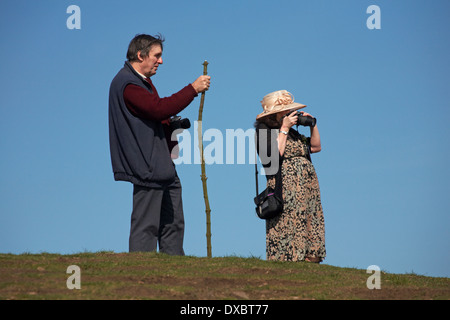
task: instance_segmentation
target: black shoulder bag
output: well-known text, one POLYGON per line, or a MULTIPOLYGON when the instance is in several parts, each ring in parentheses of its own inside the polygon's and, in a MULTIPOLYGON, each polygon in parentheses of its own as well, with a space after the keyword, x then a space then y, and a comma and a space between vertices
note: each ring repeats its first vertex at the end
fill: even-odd
MULTIPOLYGON (((255 161, 256 196, 254 199, 256 206, 256 213, 260 219, 270 219, 275 217, 283 211, 282 190, 281 163, 281 158, 280 163, 277 173, 275 177, 275 189, 267 187, 262 193, 258 194, 258 176, 257 161, 255 161)), ((255 156, 256 159, 256 153, 255 156)))

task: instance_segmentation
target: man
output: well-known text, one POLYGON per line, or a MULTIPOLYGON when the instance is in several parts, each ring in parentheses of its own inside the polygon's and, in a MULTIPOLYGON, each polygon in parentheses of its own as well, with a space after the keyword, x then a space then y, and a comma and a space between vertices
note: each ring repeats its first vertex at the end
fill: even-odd
POLYGON ((181 185, 171 158, 169 146, 171 132, 168 128, 167 120, 188 106, 198 94, 209 89, 210 83, 210 76, 201 76, 178 92, 167 98, 160 98, 157 91, 150 78, 154 76, 162 62, 163 38, 142 34, 132 39, 129 45, 125 64, 112 81, 109 96, 109 126, 111 159, 115 181, 129 181, 134 185, 129 246, 129 251, 155 251, 158 243, 160 252, 175 255, 183 255, 184 219, 181 194, 181 185))

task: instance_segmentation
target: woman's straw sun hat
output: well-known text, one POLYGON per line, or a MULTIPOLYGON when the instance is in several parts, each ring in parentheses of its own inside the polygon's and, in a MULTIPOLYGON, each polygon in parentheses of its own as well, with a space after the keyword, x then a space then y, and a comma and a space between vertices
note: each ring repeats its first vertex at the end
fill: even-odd
POLYGON ((279 90, 266 95, 261 102, 264 111, 256 117, 256 121, 262 118, 276 113, 285 111, 296 110, 306 107, 307 106, 299 103, 295 103, 293 95, 289 92, 285 90, 279 90))

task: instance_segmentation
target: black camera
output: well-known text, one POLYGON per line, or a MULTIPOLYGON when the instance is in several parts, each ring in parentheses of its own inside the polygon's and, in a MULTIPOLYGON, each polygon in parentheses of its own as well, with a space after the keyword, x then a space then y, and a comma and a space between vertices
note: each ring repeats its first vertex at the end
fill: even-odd
POLYGON ((317 121, 316 118, 308 116, 304 116, 300 113, 302 112, 297 112, 298 118, 297 123, 297 127, 298 125, 314 127, 315 126, 317 121))
POLYGON ((174 131, 178 129, 189 129, 191 126, 189 119, 185 118, 182 119, 181 116, 174 116, 169 120, 169 124, 172 131, 174 131))

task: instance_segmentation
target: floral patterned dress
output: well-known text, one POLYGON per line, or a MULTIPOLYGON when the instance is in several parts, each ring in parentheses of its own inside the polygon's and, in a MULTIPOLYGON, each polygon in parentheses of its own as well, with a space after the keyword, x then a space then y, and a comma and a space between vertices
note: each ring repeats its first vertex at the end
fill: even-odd
MULTIPOLYGON (((307 258, 319 258, 321 262, 326 257, 324 218, 317 175, 312 164, 308 159, 309 155, 310 139, 291 129, 288 135, 282 165, 282 178, 283 190, 282 194, 284 203, 283 213, 266 221, 266 248, 267 260, 296 261, 301 261, 307 258)), ((268 179, 267 186, 275 187, 275 177, 268 179)))

